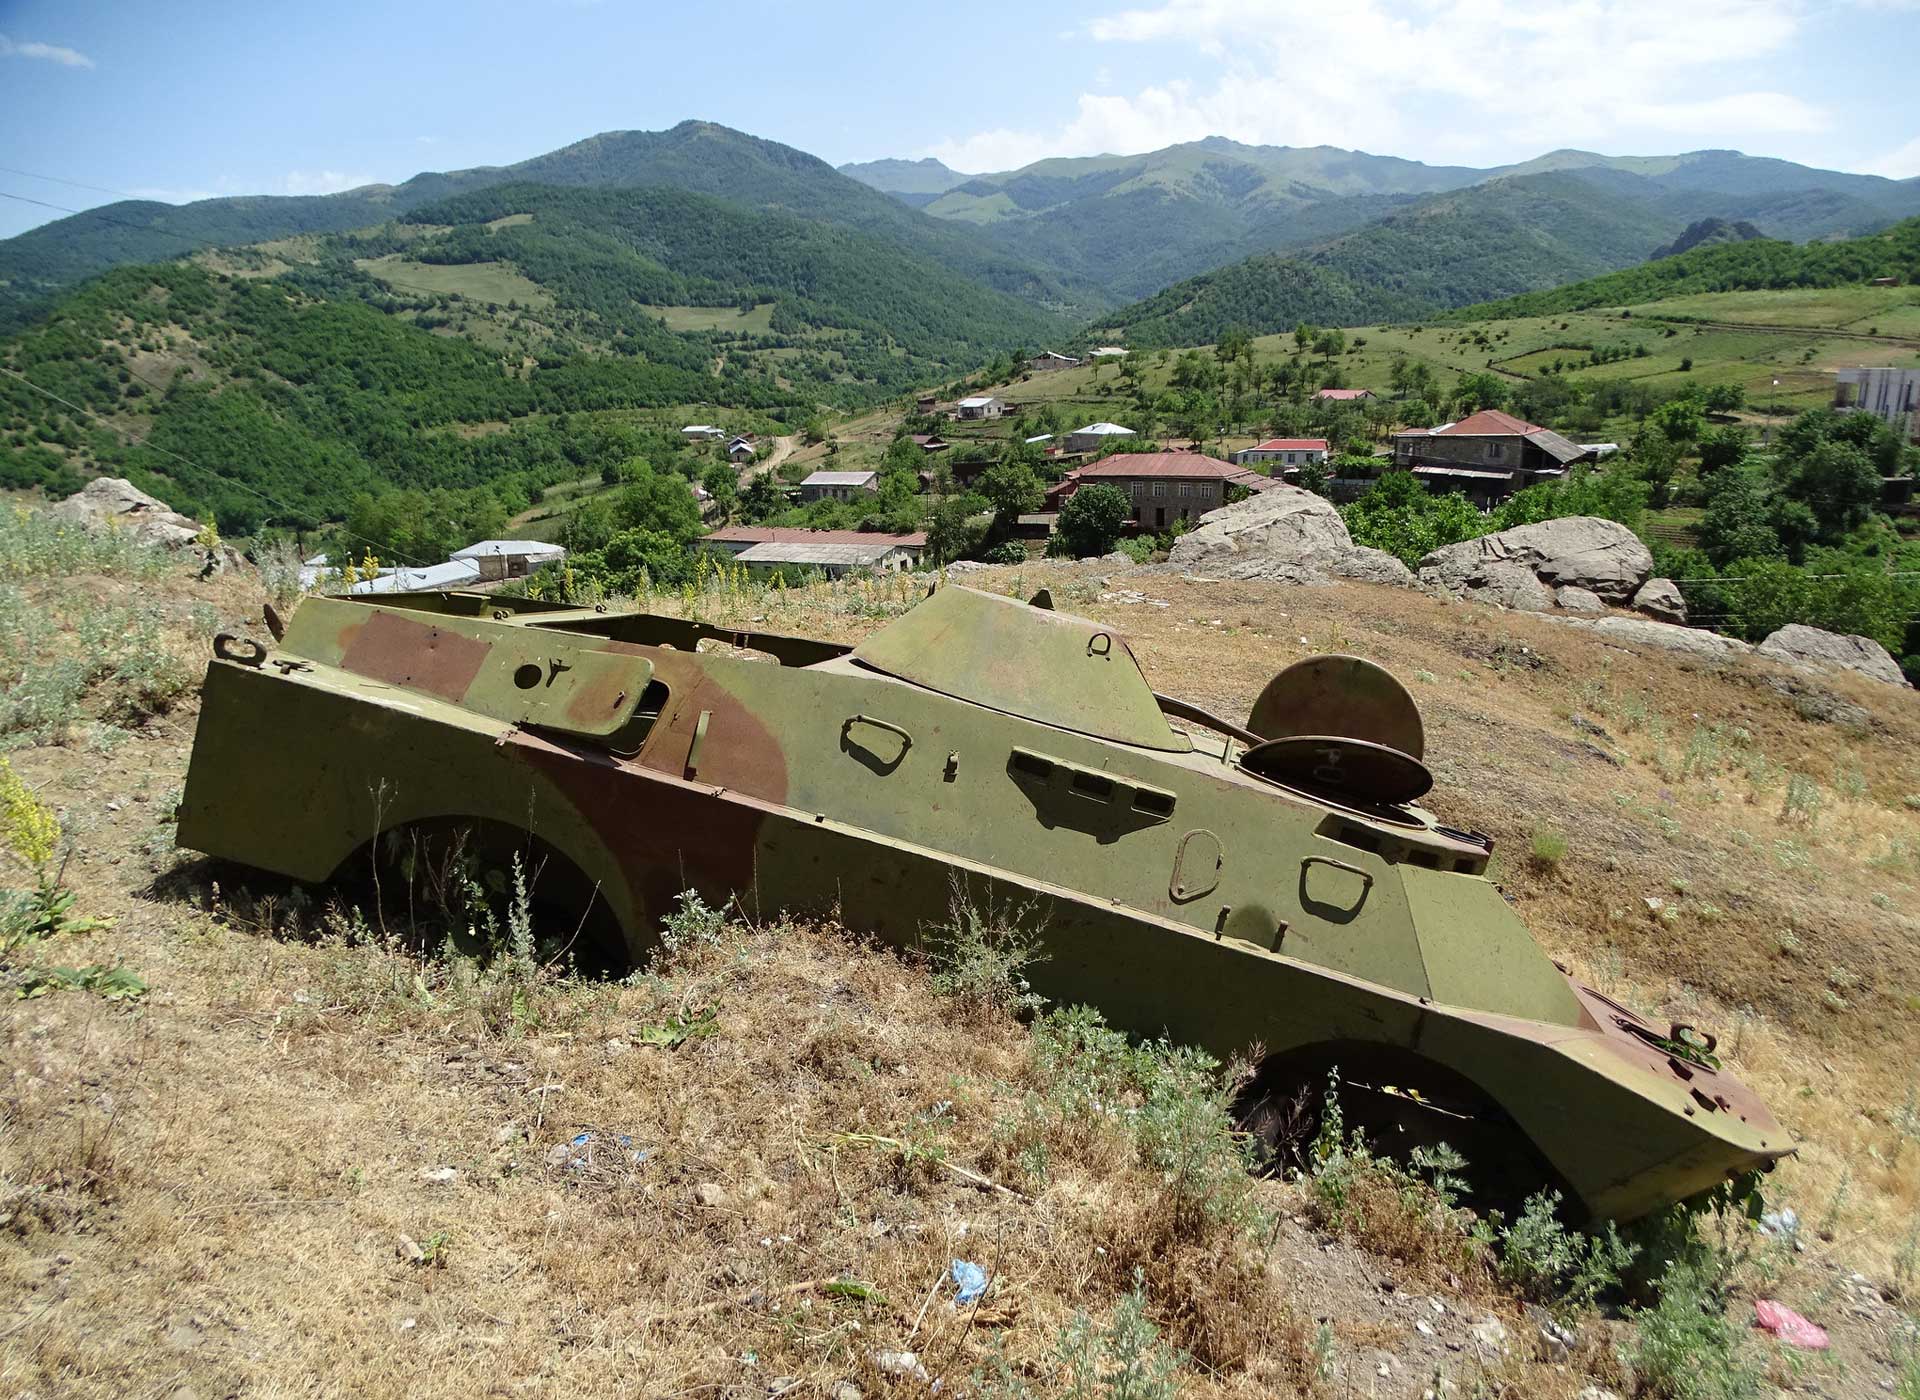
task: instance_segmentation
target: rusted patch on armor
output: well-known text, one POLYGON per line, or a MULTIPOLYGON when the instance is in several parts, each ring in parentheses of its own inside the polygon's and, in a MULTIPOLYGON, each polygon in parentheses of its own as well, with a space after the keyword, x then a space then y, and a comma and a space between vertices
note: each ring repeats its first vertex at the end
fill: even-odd
POLYGON ((358 675, 435 695, 454 702, 462 700, 489 653, 489 644, 434 625, 386 612, 376 612, 364 625, 341 656, 343 668, 358 675))
POLYGON ((516 733, 508 740, 511 750, 551 781, 589 826, 599 833, 617 864, 635 914, 634 936, 649 937, 681 891, 692 887, 716 898, 753 888, 755 858, 763 815, 749 806, 717 798, 703 785, 686 785, 604 754, 568 748, 530 735, 516 733))
POLYGON ((789 788, 786 753, 764 721, 740 699, 708 674, 703 664, 687 654, 664 650, 652 653, 656 677, 665 683, 672 698, 671 719, 656 727, 638 761, 649 768, 680 775, 693 740, 698 717, 703 710, 711 713, 700 765, 699 780, 784 806, 789 788))

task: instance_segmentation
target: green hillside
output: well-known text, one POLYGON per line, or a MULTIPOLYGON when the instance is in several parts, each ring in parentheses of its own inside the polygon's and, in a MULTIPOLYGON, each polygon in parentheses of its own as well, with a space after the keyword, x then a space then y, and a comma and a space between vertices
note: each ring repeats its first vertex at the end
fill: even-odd
POLYGON ((1457 313, 1462 320, 1550 314, 1610 305, 1627 306, 1690 294, 1745 290, 1836 287, 1892 276, 1909 283, 1920 280, 1920 219, 1910 219, 1883 232, 1855 239, 1798 246, 1772 239, 1716 244, 1573 284, 1473 306, 1457 313))
POLYGON ((418 175, 402 184, 311 198, 254 197, 203 201, 178 208, 141 202, 117 203, 52 223, 0 244, 0 327, 15 325, 64 286, 114 265, 178 257, 198 249, 364 227, 460 193, 511 183, 612 187, 663 185, 826 222, 881 239, 953 272, 1045 307, 1088 312, 1108 300, 1068 286, 968 229, 929 218, 803 152, 711 123, 688 121, 662 132, 608 132, 514 165, 418 175))
MULTIPOLYGON (((1010 253, 1123 299, 1138 298, 1249 256, 1302 249, 1456 191, 1524 176, 1553 176, 1593 217, 1640 222, 1649 236, 1606 267, 1639 260, 1701 219, 1748 220, 1769 236, 1798 240, 1865 232, 1920 211, 1920 185, 1711 151, 1660 157, 1613 157, 1563 150, 1517 166, 1496 168, 1440 167, 1334 148, 1253 147, 1211 138, 1140 155, 1045 160, 1012 172, 976 177, 926 204, 929 213, 988 230, 1010 253)), ((1576 257, 1552 266, 1543 286, 1596 270, 1576 257)))
POLYGON ((1099 333, 1125 334, 1130 343, 1149 346, 1210 343, 1235 326, 1259 335, 1286 329, 1298 321, 1351 325, 1379 319, 1409 319, 1527 289, 1544 287, 1639 260, 1666 228, 1662 216, 1641 204, 1613 199, 1577 175, 1545 174, 1507 179, 1438 196, 1297 255, 1261 255, 1173 286, 1103 321, 1099 333))
POLYGON ((887 159, 845 164, 838 167, 840 173, 891 195, 923 203, 977 177, 952 170, 937 159, 929 157, 917 160, 887 159))
POLYGON ((697 471, 707 463, 685 460, 676 424, 728 407, 730 425, 769 431, 829 404, 852 408, 957 374, 1058 329, 1047 315, 873 235, 664 187, 621 190, 518 185, 476 188, 369 230, 275 242, 189 263, 119 268, 67 295, 53 312, 0 345, 0 485, 70 490, 94 472, 124 474, 181 509, 210 516, 231 533, 270 523, 308 526, 349 516, 359 498, 401 490, 490 492, 449 512, 464 521, 523 510, 543 487, 636 456, 697 471))

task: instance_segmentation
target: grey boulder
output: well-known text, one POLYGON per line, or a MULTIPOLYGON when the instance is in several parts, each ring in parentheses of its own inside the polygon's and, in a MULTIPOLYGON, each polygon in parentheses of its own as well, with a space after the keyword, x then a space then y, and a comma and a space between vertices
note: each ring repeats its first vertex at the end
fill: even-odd
POLYGON ((1609 604, 1625 604, 1652 573, 1652 557, 1644 544, 1626 526, 1597 517, 1576 516, 1524 525, 1443 547, 1420 560, 1420 580, 1465 597, 1487 570, 1507 564, 1524 567, 1550 588, 1569 585, 1589 590, 1609 604))
POLYGON ((1414 577, 1404 563, 1383 551, 1354 545, 1338 510, 1324 498, 1299 488, 1280 485, 1202 516, 1199 526, 1175 542, 1168 561, 1187 570, 1214 578, 1269 579, 1287 583, 1318 584, 1338 579, 1413 587, 1414 577))
POLYGON ((1880 681, 1905 685, 1906 679, 1898 664, 1880 644, 1865 636, 1838 634, 1799 624, 1789 624, 1770 634, 1757 648, 1759 654, 1797 665, 1850 670, 1880 681))
POLYGON ((113 527, 123 529, 140 539, 176 548, 194 544, 204 528, 191 518, 174 511, 163 502, 135 488, 126 479, 102 477, 89 482, 81 491, 52 507, 49 514, 91 528, 113 527))
POLYGON ((1573 585, 1564 585, 1556 590, 1555 599, 1562 611, 1585 614, 1605 613, 1607 605, 1599 596, 1590 590, 1573 585))
POLYGON ((1618 615, 1594 619, 1566 617, 1557 619, 1569 625, 1589 629, 1610 640, 1655 647, 1716 660, 1727 660, 1752 653, 1753 648, 1744 642, 1701 629, 1618 615))
POLYGON ((1671 579, 1653 577, 1640 587, 1631 600, 1631 607, 1661 622, 1684 624, 1687 620, 1686 602, 1679 588, 1671 579))

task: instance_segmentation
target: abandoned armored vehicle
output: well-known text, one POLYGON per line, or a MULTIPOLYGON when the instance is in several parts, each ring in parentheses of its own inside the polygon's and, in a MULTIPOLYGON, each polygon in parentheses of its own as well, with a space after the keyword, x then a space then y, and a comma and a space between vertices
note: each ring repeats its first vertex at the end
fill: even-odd
POLYGON ((1470 1162, 1528 1162, 1593 1216, 1627 1220, 1772 1163, 1790 1149, 1786 1133, 1752 1092, 1719 1067, 1710 1040, 1684 1027, 1658 1027, 1575 981, 1546 957, 1485 874, 1491 840, 1447 827, 1413 803, 1431 788, 1418 709, 1389 674, 1357 658, 1315 657, 1277 675, 1242 726, 1154 693, 1121 636, 1101 623, 951 585, 854 646, 463 592, 305 600, 273 645, 222 637, 210 667, 178 832, 182 846, 306 882, 347 875, 402 832, 463 830, 479 845, 528 851, 547 898, 579 923, 583 961, 640 962, 681 890, 758 912, 832 910, 849 925, 906 946, 946 919, 956 885, 981 904, 1028 909, 1045 954, 1029 975, 1048 998, 1097 1006, 1114 1025, 1201 1045, 1224 1060, 1260 1049, 1250 1123, 1274 1137, 1286 1097, 1317 1088, 1334 1065, 1382 1130, 1465 1146, 1470 1162))

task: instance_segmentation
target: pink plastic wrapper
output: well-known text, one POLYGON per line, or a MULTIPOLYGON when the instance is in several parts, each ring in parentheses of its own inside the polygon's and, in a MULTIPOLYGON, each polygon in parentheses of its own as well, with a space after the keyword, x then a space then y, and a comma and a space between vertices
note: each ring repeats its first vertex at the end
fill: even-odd
POLYGON ((1788 1307, 1770 1300, 1758 1300, 1755 1304, 1756 1324, 1788 1345, 1806 1350, 1826 1350, 1830 1343, 1826 1330, 1812 1323, 1788 1307))

